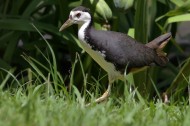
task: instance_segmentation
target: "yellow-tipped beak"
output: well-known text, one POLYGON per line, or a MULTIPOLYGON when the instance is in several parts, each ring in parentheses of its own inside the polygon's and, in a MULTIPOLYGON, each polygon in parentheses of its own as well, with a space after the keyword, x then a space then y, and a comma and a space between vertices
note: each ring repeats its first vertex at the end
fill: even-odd
POLYGON ((73 21, 70 19, 68 19, 61 27, 59 30, 60 31, 62 31, 73 24, 73 21))

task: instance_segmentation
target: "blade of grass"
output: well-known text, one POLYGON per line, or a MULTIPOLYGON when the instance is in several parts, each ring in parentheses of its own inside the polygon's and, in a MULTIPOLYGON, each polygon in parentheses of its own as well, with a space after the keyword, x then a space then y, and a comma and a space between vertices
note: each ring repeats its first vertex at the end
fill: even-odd
POLYGON ((151 82, 156 92, 156 93, 160 100, 162 99, 158 90, 155 83, 150 75, 151 74, 148 74, 151 82))
POLYGON ((57 83, 58 77, 56 73, 57 73, 57 65, 55 56, 54 52, 52 48, 48 42, 41 33, 38 29, 34 24, 31 24, 40 35, 46 43, 51 53, 53 64, 52 62, 53 66, 52 67, 53 69, 52 74, 53 72, 52 76, 54 81, 54 84, 56 92, 58 92, 58 86, 57 88, 58 84, 58 81, 57 83))
MULTIPOLYGON (((190 70, 189 72, 190 64, 190 58, 188 58, 183 66, 180 70, 178 74, 173 81, 170 86, 166 91, 167 94, 171 94, 175 95, 176 91, 177 90, 181 90, 179 89, 183 88, 187 87, 188 84, 187 83, 185 80, 186 77, 187 79, 190 75, 190 70)), ((179 93, 178 91, 177 93, 179 93)))
POLYGON ((15 69, 10 69, 9 71, 3 68, 0 68, 0 70, 1 70, 7 73, 6 79, 2 82, 0 88, 2 89, 5 85, 9 78, 12 77, 14 82, 15 80, 17 84, 21 87, 22 86, 20 82, 18 80, 13 74, 13 71, 14 73, 15 69))
POLYGON ((84 89, 84 98, 86 95, 86 89, 87 79, 87 75, 85 75, 85 74, 82 62, 79 54, 78 53, 76 54, 79 61, 82 73, 83 77, 84 89))
POLYGON ((25 55, 21 55, 32 67, 38 74, 38 76, 39 74, 41 78, 42 76, 43 80, 46 80, 46 78, 42 72, 41 71, 30 58, 29 56, 25 55))

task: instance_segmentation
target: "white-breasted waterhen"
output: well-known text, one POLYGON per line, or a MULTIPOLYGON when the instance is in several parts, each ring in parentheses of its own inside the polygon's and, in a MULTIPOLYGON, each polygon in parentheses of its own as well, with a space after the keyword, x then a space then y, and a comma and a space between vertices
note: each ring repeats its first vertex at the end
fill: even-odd
POLYGON ((112 31, 108 31, 98 30, 94 29, 92 25, 93 23, 93 18, 88 8, 80 6, 71 10, 69 18, 61 27, 58 31, 61 31, 73 24, 79 24, 78 37, 83 48, 104 70, 108 73, 108 77, 109 83, 108 88, 104 94, 94 101, 98 103, 107 99, 110 94, 111 90, 111 85, 115 80, 123 77, 126 66, 128 70, 132 68, 136 68, 150 65, 150 64, 154 63, 160 66, 164 66, 168 61, 166 54, 162 50, 165 46, 171 37, 171 33, 167 33, 162 35, 150 42, 144 45, 138 42, 134 39, 126 35, 127 34, 112 31))

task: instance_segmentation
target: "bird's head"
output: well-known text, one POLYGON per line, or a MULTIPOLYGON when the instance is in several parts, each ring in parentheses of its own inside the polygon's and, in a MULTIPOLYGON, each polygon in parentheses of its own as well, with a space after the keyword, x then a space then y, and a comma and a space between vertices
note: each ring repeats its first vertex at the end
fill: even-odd
POLYGON ((89 22, 93 19, 91 17, 90 10, 87 8, 82 6, 78 6, 80 7, 77 7, 71 10, 69 17, 69 19, 63 24, 59 30, 60 31, 64 30, 65 29, 73 24, 81 24, 79 25, 86 23, 84 22, 89 22))

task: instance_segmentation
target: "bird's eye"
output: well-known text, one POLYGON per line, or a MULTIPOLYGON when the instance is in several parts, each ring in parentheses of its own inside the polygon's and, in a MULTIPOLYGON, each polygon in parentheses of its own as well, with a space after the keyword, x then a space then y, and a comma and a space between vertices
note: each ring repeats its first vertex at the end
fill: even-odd
POLYGON ((76 16, 78 18, 80 18, 81 14, 82 13, 77 13, 76 16))

